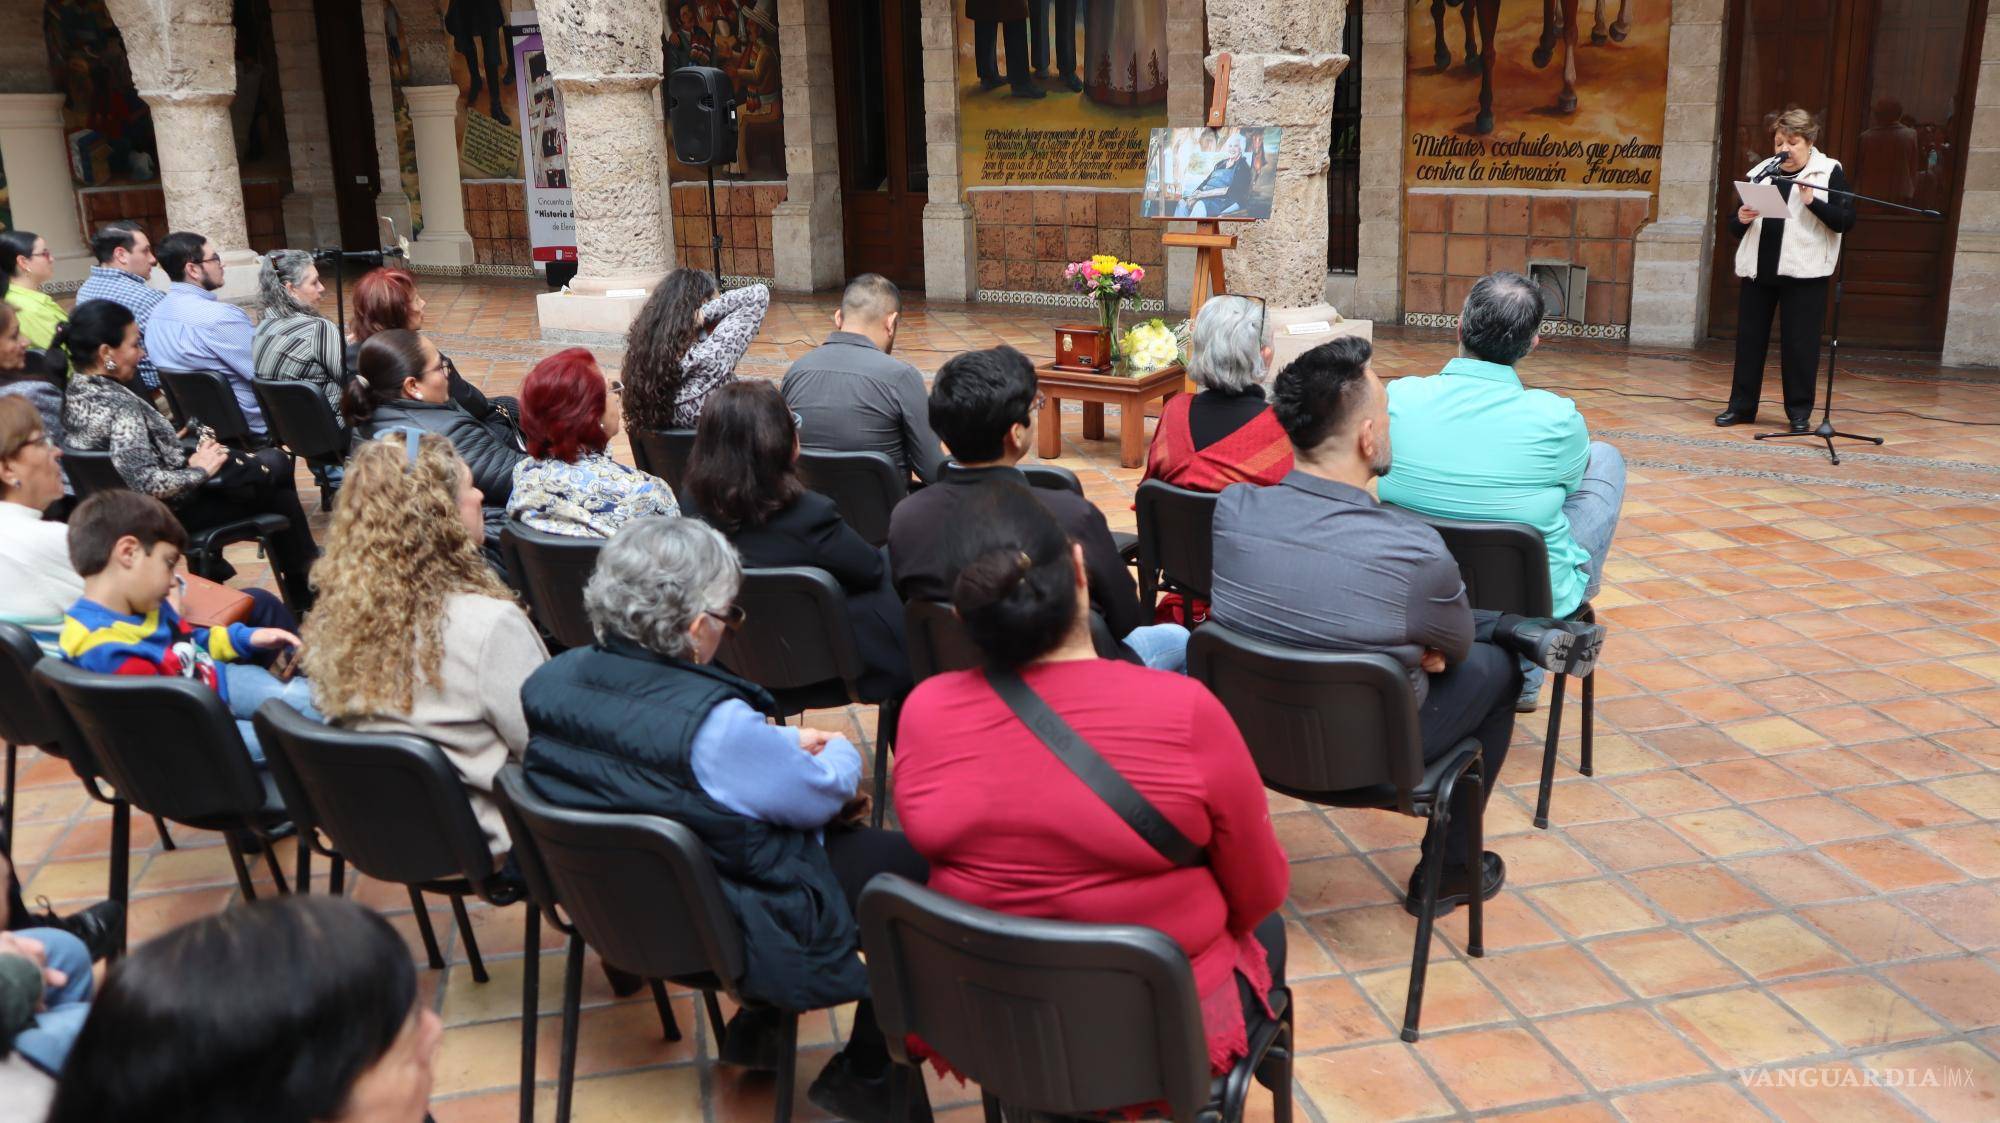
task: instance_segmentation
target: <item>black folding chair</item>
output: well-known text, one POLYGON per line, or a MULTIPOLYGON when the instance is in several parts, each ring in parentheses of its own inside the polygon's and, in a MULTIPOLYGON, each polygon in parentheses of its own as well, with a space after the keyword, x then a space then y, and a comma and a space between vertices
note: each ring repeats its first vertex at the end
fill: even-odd
MULTIPOLYGON (((1477 522, 1442 518, 1409 512, 1437 530, 1460 569, 1471 607, 1532 617, 1551 617, 1553 612, 1546 543, 1540 532, 1528 524, 1477 522)), ((1550 707, 1539 787, 1533 820, 1535 827, 1547 829, 1565 700, 1567 674, 1549 673, 1550 707)), ((1580 775, 1594 775, 1594 674, 1581 676, 1580 775)), ((1594 608, 1586 600, 1569 618, 1595 624, 1594 608)))
POLYGON ((588 646, 596 639, 584 607, 583 594, 605 540, 552 534, 533 529, 516 520, 509 520, 501 536, 501 546, 507 569, 537 623, 564 648, 588 646))
POLYGON ((60 706, 78 737, 64 739, 65 747, 87 747, 94 769, 112 784, 119 795, 141 810, 195 828, 222 832, 245 899, 257 898, 238 838, 245 834, 257 837, 278 892, 291 891, 274 853, 272 833, 290 817, 271 776, 255 767, 236 726, 214 689, 185 677, 103 675, 45 658, 33 671, 46 707, 60 706))
POLYGON ((674 429, 660 430, 632 429, 629 435, 635 466, 667 483, 677 494, 680 490, 688 459, 693 447, 695 433, 694 429, 674 429))
POLYGON ((33 668, 44 657, 40 647, 29 633, 18 625, 0 621, 0 740, 5 740, 4 810, 0 810, 0 832, 4 832, 10 860, 15 821, 17 756, 20 747, 33 746, 59 758, 63 753, 56 746, 57 728, 45 712, 32 687, 31 676, 33 668))
MULTIPOLYGON (((1264 642, 1212 622, 1193 633, 1188 652, 1188 675, 1207 685, 1236 721, 1267 788, 1304 801, 1328 806, 1385 809, 1426 819, 1441 846, 1452 813, 1468 815, 1468 869, 1483 869, 1483 772, 1480 742, 1469 736, 1433 762, 1424 762, 1415 691, 1403 665, 1388 655, 1304 651, 1264 642)), ((1425 868, 1402 1038, 1415 1042, 1445 855, 1433 854, 1425 868)), ((1483 957, 1483 901, 1475 892, 1469 906, 1468 954, 1483 957)))
MULTIPOLYGON (((498 776, 501 805, 529 891, 552 925, 569 936, 564 988, 562 1049, 558 1083, 557 1122, 569 1121, 579 1025, 579 1001, 585 944, 595 948, 605 963, 650 980, 667 1040, 681 1038, 660 979, 701 990, 719 1055, 726 1028, 715 992, 727 992, 740 1006, 757 1006, 735 988, 744 968, 743 937, 706 850, 692 832, 679 823, 657 816, 574 811, 549 803, 532 790, 518 765, 508 764, 498 776)), ((775 1094, 775 1123, 789 1123, 793 1094, 798 1011, 780 1018, 782 1036, 775 1094)), ((532 1072, 531 1046, 524 1041, 524 1071, 532 1072)))
POLYGON ((184 424, 190 419, 196 419, 213 431, 216 441, 238 449, 251 447, 253 437, 245 415, 226 377, 221 373, 209 370, 175 370, 159 369, 159 377, 178 424, 184 424))
POLYGON ((976 668, 984 665, 984 654, 973 644, 953 606, 948 603, 916 600, 905 605, 905 639, 914 681, 921 682, 933 675, 947 671, 976 668))
POLYGON ((1269 997, 1276 1019, 1253 1032, 1246 1057, 1222 1078, 1211 1077, 1202 1014, 1191 967, 1176 942, 1153 928, 1136 925, 1099 925, 1009 916, 965 904, 888 873, 873 878, 860 900, 859 917, 876 1017, 904 1079, 897 1080, 892 1118, 905 1119, 911 1094, 924 1095, 920 1072, 906 1045, 913 1034, 981 1089, 988 1123, 1000 1120, 1004 1108, 1063 1116, 1099 1117, 1130 1105, 1165 1103, 1168 1117, 1181 1123, 1240 1121, 1253 1077, 1272 1089, 1275 1123, 1292 1120, 1293 1015, 1290 991, 1280 986, 1269 997))
POLYGON ((798 468, 805 486, 832 499, 843 520, 870 545, 881 546, 887 541, 891 512, 908 493, 908 475, 881 452, 843 452, 802 447, 798 459, 798 468))
POLYGON ((840 585, 826 570, 809 567, 746 569, 737 603, 745 612, 745 623, 723 639, 716 660, 734 673, 771 691, 784 718, 812 709, 832 708, 850 704, 879 706, 875 743, 873 825, 880 826, 884 817, 888 758, 893 746, 901 698, 865 698, 858 683, 864 670, 840 585))
POLYGON ((1027 479, 1031 487, 1052 490, 1067 490, 1079 495, 1083 494, 1082 484, 1074 472, 1059 465, 1029 462, 1023 462, 1016 466, 1027 479))
POLYGON ((1156 479, 1141 482, 1136 495, 1139 562, 1138 578, 1141 606, 1150 609, 1160 591, 1174 592, 1182 596, 1183 623, 1192 627, 1192 599, 1208 599, 1212 585, 1213 520, 1218 494, 1185 489, 1156 479))

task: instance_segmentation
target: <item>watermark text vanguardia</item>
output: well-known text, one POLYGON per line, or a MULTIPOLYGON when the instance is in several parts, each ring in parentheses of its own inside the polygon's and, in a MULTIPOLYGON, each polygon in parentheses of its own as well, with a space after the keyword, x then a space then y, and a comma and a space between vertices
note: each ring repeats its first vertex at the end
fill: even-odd
POLYGON ((1806 1088, 1880 1087, 1885 1088, 1967 1088, 1975 1085, 1974 1070, 1964 1067, 1933 1066, 1868 1069, 1840 1065, 1785 1068, 1756 1066, 1739 1069, 1737 1075, 1740 1082, 1747 1087, 1806 1088))

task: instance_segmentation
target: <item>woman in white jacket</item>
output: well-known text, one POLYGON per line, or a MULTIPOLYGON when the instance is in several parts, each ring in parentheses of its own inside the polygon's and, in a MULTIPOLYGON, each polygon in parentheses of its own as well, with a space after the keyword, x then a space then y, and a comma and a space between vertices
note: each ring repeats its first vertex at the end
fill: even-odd
POLYGON ((1724 427, 1755 421, 1762 390, 1765 360, 1774 313, 1781 318, 1780 350, 1784 405, 1792 433, 1809 432, 1829 276, 1835 272, 1842 236, 1855 222, 1854 201, 1840 194, 1849 188, 1840 163, 1813 147, 1821 124, 1812 113, 1794 106, 1766 118, 1773 139, 1774 157, 1745 173, 1752 181, 1787 177, 1774 182, 1788 204, 1789 218, 1768 220, 1746 205, 1738 209, 1730 227, 1740 237, 1735 272, 1741 278, 1735 368, 1729 403, 1714 421, 1724 427))

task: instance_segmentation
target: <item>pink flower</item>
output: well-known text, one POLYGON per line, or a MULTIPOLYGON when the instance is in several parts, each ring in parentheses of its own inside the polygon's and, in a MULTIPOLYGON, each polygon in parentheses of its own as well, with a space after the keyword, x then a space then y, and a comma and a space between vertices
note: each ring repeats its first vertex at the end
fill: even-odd
POLYGON ((1130 273, 1131 278, 1135 281, 1143 281, 1145 274, 1144 267, 1134 266, 1130 273))

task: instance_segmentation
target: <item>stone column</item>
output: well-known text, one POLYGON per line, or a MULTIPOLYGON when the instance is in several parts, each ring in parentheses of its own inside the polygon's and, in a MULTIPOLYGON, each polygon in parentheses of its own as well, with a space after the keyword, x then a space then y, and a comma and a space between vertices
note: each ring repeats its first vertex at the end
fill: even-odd
POLYGON ((466 227, 456 126, 459 90, 455 84, 404 87, 404 93, 412 123, 420 185, 429 185, 422 197, 424 224, 422 235, 410 245, 411 264, 430 269, 461 271, 476 262, 473 239, 466 227))
POLYGON ((921 0, 922 79, 928 172, 928 199, 922 218, 927 299, 964 303, 975 298, 977 284, 975 225, 970 206, 966 202, 960 161, 956 31, 961 5, 954 0, 921 0))
POLYGON ((0 93, 0 165, 6 168, 13 228, 33 231, 44 238, 54 259, 56 282, 79 281, 88 275, 93 260, 82 238, 82 221, 65 145, 61 109, 64 97, 58 93, 0 93))
POLYGON ((1352 305, 1341 312, 1378 321, 1400 322, 1402 310, 1403 154, 1407 145, 1404 126, 1407 11, 1403 0, 1364 0, 1361 88, 1362 118, 1360 137, 1358 255, 1352 305))
POLYGON ((663 69, 662 40, 663 12, 658 0, 543 0, 538 9, 546 58, 563 105, 576 220, 579 273, 567 293, 548 293, 537 298, 543 331, 603 337, 622 333, 673 260, 670 213, 660 186, 660 169, 667 158, 662 131, 633 124, 656 122, 661 108, 657 92, 663 69))
POLYGON ((1672 6, 1663 146, 1657 217, 1635 237, 1632 301, 1629 330, 1630 342, 1650 346, 1692 347, 1705 337, 1711 277, 1723 55, 1725 0, 1674 0, 1672 6))
MULTIPOLYGON (((1204 31, 1202 0, 1167 0, 1168 74, 1167 123, 1169 127, 1197 127, 1204 124, 1209 101, 1202 49, 1204 31)), ((1147 296, 1160 296, 1170 311, 1185 315, 1190 303, 1195 253, 1194 249, 1168 247, 1165 251, 1165 268, 1159 288, 1148 286, 1147 296)), ((1161 226, 1161 230, 1186 229, 1185 225, 1161 226)))
POLYGON ((788 198, 773 209, 772 234, 776 288, 784 292, 810 292, 840 285, 845 269, 833 63, 828 0, 779 0, 779 30, 788 198))
POLYGON ((1954 255, 1942 360, 1947 365, 2000 365, 2000 12, 1991 13, 1984 27, 1980 55, 1981 69, 1974 102, 1954 255))
POLYGON ((273 40, 276 52, 293 189, 283 200, 286 243, 292 247, 308 247, 338 244, 341 234, 333 164, 318 48, 318 35, 313 0, 270 0, 273 40))
POLYGON ((388 50, 383 0, 363 0, 362 11, 364 45, 369 82, 369 92, 379 172, 375 209, 377 214, 392 219, 399 237, 409 238, 412 231, 412 205, 404 186, 396 126, 391 59, 388 50))

